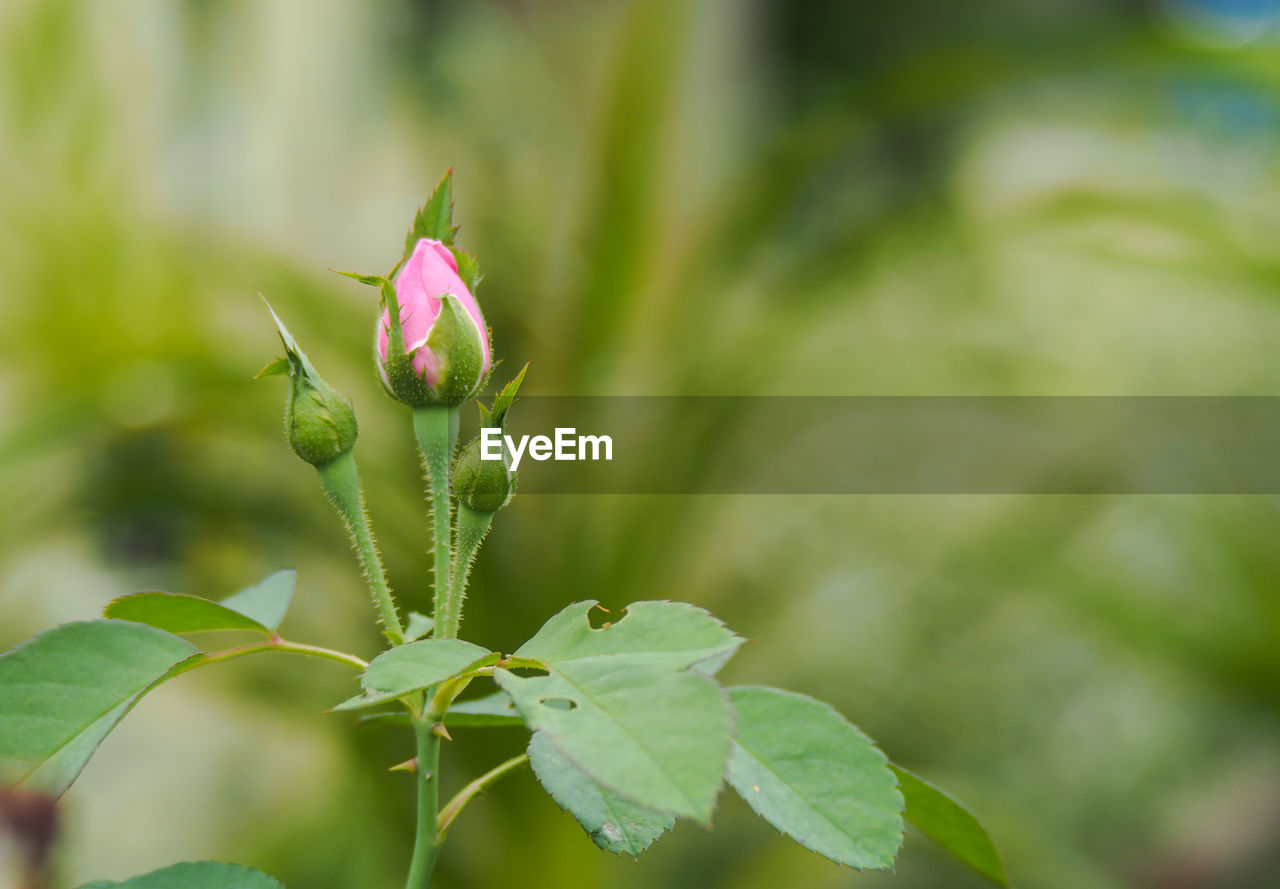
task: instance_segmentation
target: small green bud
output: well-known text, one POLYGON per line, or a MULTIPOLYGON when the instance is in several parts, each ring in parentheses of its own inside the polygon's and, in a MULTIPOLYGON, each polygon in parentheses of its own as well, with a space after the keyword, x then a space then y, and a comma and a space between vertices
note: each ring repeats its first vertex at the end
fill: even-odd
POLYGON ((454 466, 452 484, 459 502, 478 512, 495 513, 509 502, 516 489, 516 474, 510 470, 509 459, 504 449, 502 460, 482 460, 480 437, 476 437, 463 449, 454 466))
POLYGON ((307 462, 317 466, 323 465, 352 450, 358 435, 358 426, 352 405, 347 399, 321 378, 278 317, 268 306, 277 325, 287 355, 269 364, 258 376, 289 374, 290 382, 284 417, 286 436, 295 454, 307 462))
MULTIPOLYGON (((454 465, 452 486, 460 503, 477 512, 493 513, 505 506, 516 492, 516 473, 511 470, 509 452, 504 448, 500 448, 501 459, 484 459, 482 436, 478 436, 463 448, 454 465)), ((497 396, 492 409, 479 405, 483 428, 496 429, 500 434, 505 431, 505 421, 528 367, 527 363, 520 372, 497 396)))

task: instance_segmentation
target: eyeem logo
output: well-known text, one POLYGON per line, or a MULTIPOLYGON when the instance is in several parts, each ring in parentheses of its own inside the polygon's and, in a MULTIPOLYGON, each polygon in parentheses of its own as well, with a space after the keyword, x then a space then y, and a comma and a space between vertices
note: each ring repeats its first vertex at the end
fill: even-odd
POLYGON ((503 445, 511 457, 510 469, 516 470, 526 453, 534 460, 542 462, 550 459, 563 462, 612 460, 612 438, 607 435, 578 435, 575 427, 557 427, 554 431, 554 436, 538 435, 534 436, 524 435, 517 440, 510 435, 503 435, 500 429, 487 427, 481 432, 481 460, 498 461, 503 460, 503 445))

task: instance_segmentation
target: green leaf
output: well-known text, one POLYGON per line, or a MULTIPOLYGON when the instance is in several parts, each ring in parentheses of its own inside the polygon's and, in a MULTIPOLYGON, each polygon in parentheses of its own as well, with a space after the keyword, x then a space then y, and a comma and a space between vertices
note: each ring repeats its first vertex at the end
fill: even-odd
POLYGON ((374 659, 362 675, 361 682, 364 692, 336 706, 334 710, 344 711, 378 705, 430 687, 465 672, 485 665, 497 663, 499 656, 479 646, 458 639, 426 639, 393 648, 374 659))
POLYGON ((458 227, 452 225, 452 169, 449 169, 429 198, 418 210, 406 238, 404 255, 406 259, 412 254, 418 241, 423 238, 439 240, 447 246, 453 244, 458 227))
POLYGON ((434 630, 434 619, 417 612, 410 612, 406 626, 404 638, 406 642, 416 641, 429 635, 434 630))
POLYGON ((84 885, 80 889, 283 889, 283 883, 261 872, 237 865, 203 861, 178 864, 120 882, 98 881, 84 885))
POLYGON ((454 702, 445 716, 446 726, 481 727, 517 726, 523 724, 523 720, 515 708, 510 696, 501 690, 487 696, 471 700, 454 702))
POLYGON ((901 843, 903 799, 886 759, 867 737, 830 706, 803 695, 764 687, 742 687, 729 690, 737 721, 738 734, 729 763, 727 780, 751 807, 767 821, 805 847, 836 862, 861 869, 891 867, 901 843))
POLYGON ((258 584, 236 593, 219 603, 191 595, 156 592, 146 592, 125 596, 110 602, 104 611, 104 617, 137 622, 178 634, 226 630, 242 630, 258 632, 269 636, 276 630, 287 612, 296 584, 296 571, 284 570, 273 574, 258 584))
POLYGON ((709 822, 721 784, 731 736, 732 718, 724 693, 710 677, 693 670, 678 671, 662 664, 648 665, 634 656, 603 654, 548 664, 550 674, 523 678, 505 670, 494 671, 495 682, 510 695, 526 724, 533 730, 544 732, 557 751, 596 781, 641 806, 709 822))
POLYGON ((279 627, 287 612, 296 588, 297 574, 294 569, 284 569, 270 575, 259 583, 244 589, 222 600, 221 605, 257 621, 273 633, 279 627))
POLYGON ((1006 887, 1010 885, 999 853, 986 830, 969 810, 941 790, 901 767, 891 764, 890 767, 898 777, 901 791, 905 800, 905 817, 914 825, 974 870, 998 885, 1006 887))
POLYGON ((515 655, 561 665, 608 655, 618 663, 680 670, 696 666, 700 672, 713 673, 734 653, 744 640, 703 609, 686 603, 665 601, 642 601, 631 604, 617 621, 595 629, 589 624, 588 613, 599 603, 592 600, 571 604, 549 620, 536 634, 517 651, 515 655))
POLYGON ((110 602, 104 611, 104 617, 139 623, 178 634, 225 630, 239 630, 252 631, 270 635, 271 631, 259 622, 221 604, 195 596, 162 592, 145 592, 125 596, 110 602))
POLYGON ((189 642, 161 630, 131 622, 108 620, 68 624, 48 631, 0 656, 0 784, 36 788, 58 797, 71 785, 103 739, 145 691, 166 677, 172 667, 198 652, 189 642))
POLYGON ((571 604, 549 620, 514 656, 543 662, 550 675, 524 678, 504 670, 495 672, 495 681, 510 695, 529 728, 544 732, 557 751, 598 783, 646 808, 709 821, 720 786, 729 747, 732 717, 722 690, 707 675, 731 656, 743 640, 702 609, 683 603, 655 601, 633 603, 617 622, 593 629, 587 616, 595 601, 571 604))
POLYGON ((530 764, 537 778, 557 804, 575 818, 597 846, 609 852, 637 856, 675 825, 674 817, 643 808, 607 789, 573 766, 540 731, 532 736, 528 749, 530 764))

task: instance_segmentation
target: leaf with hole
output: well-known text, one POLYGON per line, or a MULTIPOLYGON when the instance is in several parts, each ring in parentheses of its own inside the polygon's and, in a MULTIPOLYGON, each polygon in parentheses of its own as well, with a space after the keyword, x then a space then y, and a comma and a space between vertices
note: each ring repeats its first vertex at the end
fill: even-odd
POLYGON ((375 658, 361 676, 362 693, 336 706, 334 710, 345 711, 378 705, 430 687, 463 673, 487 665, 497 663, 499 656, 479 646, 461 640, 431 638, 392 648, 375 658))
POLYGON ((727 774, 728 782, 760 816, 807 848, 834 861, 860 869, 891 867, 901 843, 903 799, 884 756, 863 733, 827 704, 799 694, 764 687, 741 687, 728 690, 737 718, 737 732, 727 774))
POLYGON ((590 626, 589 613, 598 603, 593 600, 571 604, 549 620, 515 655, 560 664, 603 656, 612 657, 614 661, 678 670, 694 666, 708 674, 716 672, 744 641, 708 612, 688 603, 665 601, 643 601, 630 604, 618 620, 597 628, 590 626))
POLYGON ((905 769, 891 763, 890 767, 898 777, 905 804, 905 817, 923 832, 978 873, 1000 886, 1010 885, 999 853, 986 830, 970 811, 944 792, 905 769))
POLYGON ((511 697, 528 727, 543 732, 559 753, 600 784, 643 807, 709 822, 721 784, 730 742, 732 718, 724 693, 711 678, 694 670, 677 671, 661 666, 646 666, 626 657, 604 654, 562 662, 548 662, 548 676, 521 677, 505 670, 495 670, 494 679, 511 697))
POLYGON ((73 782, 107 734, 150 687, 167 677, 171 668, 198 652, 186 640, 149 626, 115 619, 67 624, 47 631, 0 656, 0 784, 41 790, 57 797, 73 782))
POLYGON ((532 735, 528 750, 532 771, 556 803, 575 818, 598 847, 610 852, 638 856, 675 824, 675 817, 644 808, 602 786, 577 768, 559 752, 542 732, 532 735))
POLYGON ((278 880, 263 873, 243 866, 204 861, 178 864, 120 882, 98 881, 84 885, 80 889, 283 889, 283 885, 278 880))

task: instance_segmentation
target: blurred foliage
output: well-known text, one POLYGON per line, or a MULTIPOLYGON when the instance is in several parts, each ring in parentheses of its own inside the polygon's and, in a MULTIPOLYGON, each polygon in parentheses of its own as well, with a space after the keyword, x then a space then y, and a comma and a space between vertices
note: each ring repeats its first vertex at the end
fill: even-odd
MULTIPOLYGON (((404 601, 424 605, 423 506, 406 414, 380 394, 370 358, 375 308, 369 291, 324 270, 388 268, 414 209, 446 166, 454 165, 462 246, 479 253, 488 276, 479 293, 501 357, 530 367, 530 393, 757 394, 1273 394, 1280 323, 1277 7, 1273 2, 844 3, 725 0, 421 3, 13 0, 0 18, 0 646, 97 611, 114 595, 151 586, 219 597, 285 565, 301 569, 290 636, 372 653, 378 644, 354 562, 311 474, 282 443, 279 386, 250 378, 278 349, 257 292, 267 295, 325 375, 356 402, 363 434, 357 449, 393 583, 404 601)), ((766 680, 831 700, 905 765, 952 790, 987 821, 1018 884, 1045 887, 1256 887, 1274 884, 1280 861, 1280 518, 1275 497, 521 497, 501 517, 477 566, 467 625, 479 642, 509 651, 568 599, 674 597, 703 604, 755 639, 730 667, 730 681, 766 680)), ((405 779, 381 769, 406 757, 409 738, 319 712, 354 691, 341 668, 249 660, 163 689, 133 714, 66 798, 59 872, 66 886, 201 856, 243 861, 276 873, 293 889, 398 886, 410 840, 412 800, 405 779)), ((970 886, 969 877, 922 839, 911 838, 895 875, 843 871, 780 840, 737 801, 724 798, 713 833, 685 824, 637 863, 604 856, 524 777, 496 789, 453 830, 439 885, 552 887, 970 886)), ((477 773, 524 742, 500 731, 448 749, 453 782, 477 773)), ((671 470, 697 473, 704 453, 671 470)))

